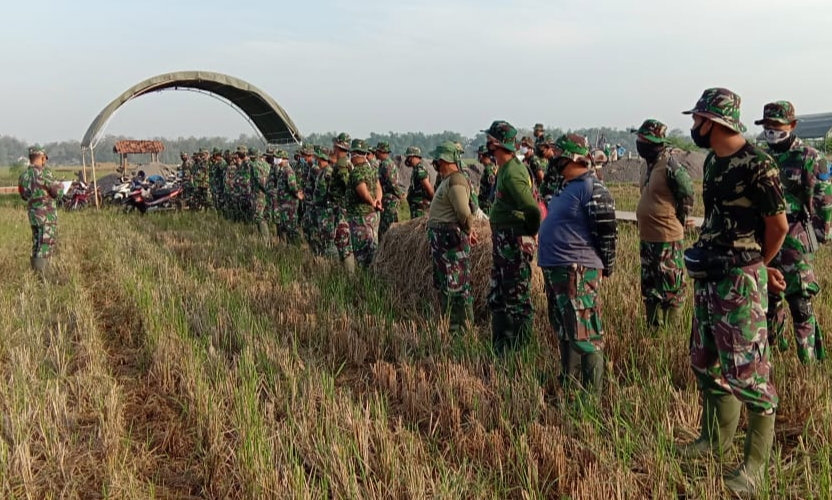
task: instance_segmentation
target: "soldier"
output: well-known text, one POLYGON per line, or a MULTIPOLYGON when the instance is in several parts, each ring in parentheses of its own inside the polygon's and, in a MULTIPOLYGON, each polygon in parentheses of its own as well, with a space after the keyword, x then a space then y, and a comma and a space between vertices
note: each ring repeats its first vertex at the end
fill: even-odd
MULTIPOLYGON (((469 199, 469 203, 472 214, 477 214, 480 209, 478 195, 471 184, 468 168, 463 159, 465 152, 464 148, 460 142, 455 142, 454 144, 459 155, 459 161, 458 168, 460 172, 468 181, 470 194, 469 199)), ((437 179, 441 179, 441 177, 438 173, 438 162, 435 167, 437 171, 437 179)))
POLYGON ((338 209, 334 204, 330 191, 330 186, 334 171, 332 164, 334 153, 330 154, 322 148, 316 154, 320 167, 315 183, 314 196, 314 205, 319 227, 319 239, 320 243, 319 252, 327 257, 334 258, 338 256, 338 251, 335 245, 336 226, 338 218, 338 209))
POLYGON ((763 119, 755 121, 755 125, 762 125, 768 146, 767 151, 776 161, 785 198, 789 230, 782 248, 771 264, 783 274, 786 282, 785 293, 769 294, 768 321, 769 342, 778 339, 781 349, 787 349, 785 303, 789 305, 794 327, 798 356, 802 363, 807 364, 823 357, 822 336, 813 311, 812 298, 821 290, 813 269, 814 253, 817 249, 818 241, 813 225, 815 185, 819 174, 827 171, 826 160, 817 150, 804 144, 793 132, 797 122, 793 105, 787 101, 777 101, 765 105, 763 119))
POLYGON ((552 161, 555 156, 555 141, 551 135, 547 134, 537 142, 536 148, 539 152, 540 160, 545 166, 545 174, 540 186, 539 195, 547 205, 556 191, 559 189, 562 179, 557 168, 557 164, 552 161))
POLYGON ((711 88, 706 90, 693 109, 684 113, 693 115, 692 139, 698 147, 711 149, 704 166, 703 191, 705 218, 699 238, 694 247, 685 251, 685 262, 689 273, 694 279, 694 315, 690 344, 691 362, 703 399, 700 436, 697 440, 678 449, 684 457, 699 457, 714 451, 719 453, 732 443, 743 403, 749 410, 743 463, 724 483, 734 493, 756 493, 761 487, 772 444, 778 395, 770 379, 769 347, 766 328, 767 290, 778 292, 785 290, 785 282, 779 270, 766 267, 779 251, 788 230, 784 197, 774 160, 762 150, 744 139, 745 126, 740 122, 740 97, 725 88, 711 88))
POLYGON ((300 243, 299 218, 298 212, 300 203, 304 198, 304 193, 297 179, 295 172, 288 160, 287 152, 280 151, 277 155, 278 160, 276 168, 272 170, 272 187, 271 192, 276 204, 278 235, 280 242, 296 245, 300 243))
POLYGON ((545 136, 545 126, 541 123, 536 123, 533 129, 534 145, 536 146, 540 144, 543 140, 545 136))
POLYGON ((438 171, 442 180, 431 203, 428 218, 428 238, 430 242, 432 258, 434 287, 438 290, 442 312, 449 315, 451 333, 458 333, 464 328, 467 322, 473 322, 473 299, 471 288, 470 246, 477 243, 476 235, 473 231, 474 214, 470 211, 470 183, 459 171, 461 157, 453 142, 445 141, 430 154, 438 164, 438 171))
POLYGON ((558 338, 561 362, 560 384, 564 389, 569 390, 579 385, 587 392, 601 395, 604 369, 604 342, 599 291, 602 278, 610 276, 615 268, 617 232, 614 200, 603 184, 590 174, 589 141, 576 133, 561 136, 555 143, 556 154, 553 161, 564 181, 549 203, 547 216, 540 227, 538 263, 543 272, 550 323, 558 338))
POLYGON ((538 155, 537 146, 542 139, 525 137, 521 142, 521 151, 524 151, 525 161, 529 168, 531 177, 537 189, 538 189, 544 178, 545 171, 548 164, 545 160, 538 155))
POLYGON ((429 207, 434 194, 434 189, 430 182, 430 176, 426 166, 422 160, 422 155, 419 147, 411 146, 406 149, 405 156, 405 164, 412 168, 410 185, 407 196, 411 219, 425 216, 429 207))
POLYGON ((478 198, 481 210, 487 214, 490 210, 493 202, 494 191, 496 180, 496 168, 488 151, 486 145, 481 145, 478 150, 478 160, 482 167, 482 173, 480 179, 479 193, 478 198))
POLYGON ((641 279, 641 292, 645 307, 648 327, 654 329, 664 325, 677 324, 680 319, 684 297, 685 284, 683 251, 685 226, 693 220, 688 218, 692 209, 694 192, 692 182, 686 168, 668 152, 666 135, 667 127, 657 120, 647 119, 637 131, 637 150, 648 165, 640 184, 641 195, 636 212, 640 237, 641 279))
POLYGON ((29 221, 32 233, 32 251, 30 259, 30 266, 41 279, 45 279, 50 258, 57 242, 57 201, 62 195, 62 184, 55 180, 52 171, 46 165, 48 156, 44 148, 36 145, 28 148, 29 164, 27 168, 20 176, 18 180, 18 193, 27 204, 29 221))
POLYGON ((252 208, 251 201, 251 176, 250 153, 256 153, 256 150, 241 146, 237 150, 238 162, 238 166, 234 180, 234 194, 237 210, 237 220, 240 222, 250 222, 252 219, 251 212, 252 208))
POLYGON ((179 170, 179 175, 182 188, 182 196, 184 203, 190 205, 193 192, 193 162, 191 161, 187 152, 181 150, 180 155, 181 162, 179 170))
POLYGON ((498 166, 495 199, 489 214, 492 237, 492 265, 488 301, 492 316, 492 340, 496 352, 502 352, 507 348, 517 348, 527 342, 533 332, 533 309, 530 293, 531 265, 536 247, 535 236, 539 229, 541 214, 536 201, 532 194, 532 182, 525 167, 515 156, 516 129, 506 121, 494 121, 486 131, 488 151, 494 157, 498 166))
POLYGON ((249 151, 250 155, 250 198, 252 219, 261 237, 268 240, 270 234, 267 219, 267 210, 268 180, 271 166, 262 159, 258 150, 253 149, 249 151))
POLYGON ((208 163, 209 157, 209 151, 201 147, 193 164, 193 208, 200 210, 206 209, 211 205, 210 194, 210 175, 208 163))
POLYGON ((302 170, 300 174, 296 173, 299 185, 304 193, 304 197, 301 203, 300 213, 301 219, 300 225, 304 236, 310 248, 315 246, 317 220, 315 222, 312 207, 312 203, 314 187, 314 179, 317 174, 317 167, 315 163, 314 147, 311 145, 304 145, 299 151, 302 170))
MULTIPOLYGON (((235 222, 239 220, 239 206, 235 191, 236 187, 236 180, 241 160, 236 152, 232 156, 229 152, 229 160, 225 173, 223 185, 223 213, 226 219, 231 220, 235 222)), ((241 148, 237 148, 238 153, 241 148)))
POLYGON ((382 190, 378 175, 378 169, 373 167, 367 160, 366 155, 369 150, 365 141, 358 139, 353 139, 351 143, 351 160, 353 167, 350 173, 349 188, 347 199, 347 213, 351 238, 351 243, 356 262, 360 267, 369 268, 377 248, 380 213, 382 209, 382 190))
POLYGON ((377 156, 377 151, 375 147, 370 146, 367 153, 366 158, 368 162, 374 168, 378 170, 380 163, 377 156))
POLYGON ((222 203, 224 198, 223 193, 223 187, 225 172, 227 164, 223 158, 222 151, 217 148, 213 148, 212 153, 212 158, 209 166, 210 176, 211 197, 213 201, 214 206, 218 213, 222 213, 222 203))
POLYGON ((379 242, 391 225, 398 222, 398 216, 399 204, 405 193, 399 183, 398 176, 398 168, 395 163, 390 157, 390 146, 388 142, 380 141, 376 148, 377 156, 380 161, 378 169, 380 182, 382 187, 382 210, 381 219, 379 227, 379 242))
POLYGON ((347 133, 341 133, 333 139, 333 147, 336 160, 331 176, 327 181, 329 197, 332 208, 332 224, 335 229, 334 236, 334 242, 343 266, 349 274, 353 274, 355 270, 355 259, 351 242, 350 228, 347 216, 347 207, 350 188, 350 175, 352 168, 349 158, 349 154, 351 139, 347 133))

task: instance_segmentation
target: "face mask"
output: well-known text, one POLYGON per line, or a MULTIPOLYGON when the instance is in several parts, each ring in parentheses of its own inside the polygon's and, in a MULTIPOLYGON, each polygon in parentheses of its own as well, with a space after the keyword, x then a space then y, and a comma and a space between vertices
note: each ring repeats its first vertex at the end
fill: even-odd
POLYGON ((636 143, 638 155, 649 162, 654 161, 665 148, 664 144, 659 143, 643 142, 639 141, 636 143))
POLYGON ((522 155, 526 155, 528 151, 528 148, 524 146, 520 148, 519 153, 522 155))
POLYGON ((562 173, 565 168, 572 161, 567 157, 566 157, 560 156, 562 157, 555 158, 555 165, 558 172, 558 173, 562 173))
POLYGON ((702 122, 699 126, 691 130, 690 134, 692 139, 696 146, 705 149, 711 149, 710 139, 712 128, 706 136, 701 133, 702 128, 706 122, 702 122))
POLYGON ((790 131, 786 130, 765 129, 764 132, 766 142, 770 145, 780 144, 787 141, 791 135, 790 131))

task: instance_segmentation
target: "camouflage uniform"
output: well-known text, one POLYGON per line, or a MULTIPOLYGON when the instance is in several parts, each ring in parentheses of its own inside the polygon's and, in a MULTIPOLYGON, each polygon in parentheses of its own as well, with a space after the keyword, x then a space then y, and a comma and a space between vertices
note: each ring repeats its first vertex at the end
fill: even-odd
POLYGON ((182 196, 184 203, 190 205, 193 194, 193 163, 186 152, 182 151, 180 155, 182 162, 180 165, 180 180, 182 187, 182 196))
MULTIPOLYGON (((56 181, 51 170, 45 164, 41 167, 30 165, 20 176, 18 180, 18 191, 22 199, 27 202, 28 216, 32 234, 32 251, 30 259, 30 263, 33 269, 42 275, 52 254, 57 241, 57 207, 56 200, 62 196, 62 185, 56 181)), ((37 145, 28 149, 30 157, 41 154, 46 158, 46 151, 37 145)))
POLYGON ((235 183, 239 167, 236 157, 228 163, 224 174, 222 194, 223 194, 222 207, 223 214, 225 218, 234 221, 239 221, 238 215, 239 211, 238 202, 235 193, 235 183))
MULTIPOLYGON (((823 351, 819 327, 813 311, 811 298, 819 292, 820 288, 813 269, 814 252, 816 248, 816 235, 812 226, 813 199, 818 171, 827 162, 815 149, 804 145, 802 141, 793 134, 781 144, 769 145, 767 152, 772 155, 778 165, 786 203, 786 208, 789 224, 789 231, 779 253, 770 265, 781 271, 787 284, 785 292, 778 294, 769 294, 768 321, 769 341, 779 340, 781 349, 787 349, 785 303, 788 302, 793 322, 799 359, 806 364, 818 358, 823 351)), ((785 100, 767 104, 764 110, 764 118, 754 123, 764 126, 770 122, 788 124, 796 121, 793 105, 785 100)))
POLYGON ((326 165, 320 169, 315 181, 314 202, 319 227, 320 251, 323 255, 334 258, 339 255, 335 244, 336 228, 338 222, 339 210, 331 196, 330 187, 335 169, 330 165, 326 165))
POLYGON ((278 234, 282 240, 294 244, 300 243, 300 233, 298 225, 298 219, 299 195, 302 191, 293 168, 288 161, 281 161, 272 170, 271 190, 274 204, 272 208, 277 220, 278 234))
MULTIPOLYGON (((558 191, 562 182, 562 178, 556 164, 548 160, 543 156, 541 156, 541 161, 544 168, 544 175, 540 185, 538 193, 541 200, 547 205, 554 193, 558 191)), ((538 139, 536 143, 536 149, 540 149, 544 147, 555 148, 555 140, 551 135, 547 134, 538 139)))
POLYGON ((425 179, 429 179, 429 173, 426 166, 422 160, 421 151, 416 147, 412 146, 406 149, 406 158, 415 157, 419 159, 419 163, 412 168, 410 185, 407 195, 407 199, 412 220, 426 215, 430 205, 431 197, 422 183, 425 179))
POLYGON ((268 182, 270 171, 270 165, 260 158, 259 150, 250 150, 251 157, 250 166, 251 171, 250 176, 250 186, 253 221, 262 237, 268 237, 270 232, 268 227, 267 218, 268 204, 267 206, 268 188, 268 182))
MULTIPOLYGON (((398 216, 399 204, 405 193, 399 183, 398 170, 396 163, 388 157, 380 162, 378 169, 379 175, 379 180, 381 184, 383 193, 382 204, 383 209, 379 226, 379 242, 382 238, 391 225, 398 222, 398 216)), ((381 154, 390 154, 390 145, 386 142, 379 142, 376 148, 377 152, 381 154)))
MULTIPOLYGON (((251 185, 251 158, 247 156, 240 164, 237 169, 234 181, 234 196, 237 208, 237 220, 243 222, 251 222, 253 219, 253 211, 251 185)), ((246 148, 244 153, 249 156, 254 150, 246 148)))
MULTIPOLYGON (((494 190, 496 182, 496 175, 497 169, 493 162, 489 162, 488 164, 482 163, 482 171, 479 188, 478 199, 480 209, 487 214, 489 212, 493 202, 494 190)), ((483 145, 478 150, 478 155, 480 159, 484 156, 489 154, 486 147, 483 145)))
POLYGON ((313 209, 314 182, 319 170, 314 158, 314 148, 311 146, 304 146, 300 151, 303 156, 311 155, 313 158, 310 162, 302 158, 303 169, 302 172, 302 179, 298 179, 304 193, 304 199, 301 203, 302 209, 301 227, 306 240, 312 249, 318 246, 319 235, 317 229, 317 222, 315 218, 315 213, 313 209))
MULTIPOLYGON (((532 334, 533 309, 530 291, 531 265, 536 249, 535 237, 540 223, 540 211, 532 195, 532 182, 524 165, 515 156, 497 170, 495 202, 489 214, 492 233, 492 265, 488 299, 488 304, 492 314, 492 340, 495 348, 498 352, 510 347, 518 347, 528 341, 532 334)), ((515 152, 516 129, 507 122, 496 120, 486 132, 489 143, 511 153, 515 152)))
MULTIPOLYGON (((340 258, 347 266, 354 265, 354 256, 351 241, 350 228, 347 216, 347 209, 350 186, 350 176, 352 165, 347 157, 338 158, 333 168, 332 176, 329 180, 329 192, 331 204, 334 231, 334 242, 340 258)), ((334 138, 334 146, 340 149, 349 151, 351 139, 345 132, 334 138)))
POLYGON ((669 154, 666 145, 666 126, 657 120, 647 119, 637 131, 640 149, 648 165, 641 182, 641 196, 637 210, 640 235, 641 291, 647 314, 648 327, 656 327, 669 323, 677 323, 680 318, 686 284, 683 253, 685 224, 693 206, 693 186, 688 172, 680 162, 669 154), (661 311, 667 319, 662 318, 661 311))
MULTIPOLYGON (((347 214, 351 238, 351 244, 357 265, 367 268, 371 265, 378 243, 378 235, 380 215, 374 206, 369 204, 358 195, 357 189, 361 184, 365 185, 371 197, 375 198, 376 188, 379 181, 378 174, 378 169, 373 167, 368 161, 362 161, 354 164, 349 176, 349 188, 347 198, 347 214)), ((363 155, 367 153, 368 149, 364 141, 359 139, 353 139, 351 146, 352 155, 363 155)))
POLYGON ((210 179, 209 168, 205 157, 208 152, 204 149, 200 149, 192 167, 193 177, 192 181, 193 185, 191 208, 201 210, 209 207, 211 203, 210 196, 210 179))
MULTIPOLYGON (((464 179, 460 172, 455 172, 443 179, 432 200, 428 223, 428 237, 431 249, 434 286, 439 293, 442 310, 449 314, 451 332, 459 332, 465 325, 466 321, 473 321, 473 298, 471 288, 470 240, 469 236, 472 230, 474 215, 457 206, 454 202, 468 202, 461 197, 470 197, 470 182, 464 179)), ((432 158, 461 166, 461 157, 453 143, 448 141, 443 143, 431 154, 432 158)))
POLYGON ((212 152, 213 158, 209 165, 210 178, 211 196, 215 209, 222 214, 223 209, 224 193, 223 194, 225 172, 228 165, 221 155, 223 153, 215 147, 212 152))

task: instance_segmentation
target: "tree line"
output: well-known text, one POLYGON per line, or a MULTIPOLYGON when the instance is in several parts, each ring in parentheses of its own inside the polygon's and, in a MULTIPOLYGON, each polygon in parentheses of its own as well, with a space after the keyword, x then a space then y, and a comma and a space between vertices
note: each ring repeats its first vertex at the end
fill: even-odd
MULTIPOLYGON (((482 132, 471 138, 450 130, 439 133, 407 132, 372 133, 364 138, 373 146, 379 141, 386 141, 390 143, 393 154, 403 154, 408 146, 417 146, 426 155, 444 141, 460 142, 465 148, 467 157, 473 157, 478 147, 487 141, 482 132)), ((193 152, 203 148, 235 149, 239 144, 263 149, 263 144, 257 136, 242 134, 235 139, 224 137, 180 137, 175 139, 156 137, 149 139, 163 141, 166 150, 160 155, 160 161, 169 164, 178 164, 180 151, 193 152)), ((593 145, 600 140, 612 145, 619 144, 629 151, 635 152, 635 135, 627 130, 602 127, 571 130, 546 129, 554 138, 571 131, 586 136, 593 145)), ((51 165, 81 165, 80 141, 68 140, 41 144, 47 149, 51 165)), ((27 162, 27 149, 30 144, 11 136, 0 135, 0 165, 9 166, 27 162)), ((119 162, 119 156, 113 152, 114 142, 134 138, 125 136, 108 135, 102 138, 95 150, 96 162, 119 162)), ((336 132, 310 133, 303 141, 310 144, 330 145, 336 132)), ((677 147, 693 147, 686 133, 675 128, 670 134, 677 147)), ((131 156, 131 163, 149 163, 149 155, 131 156)), ((518 138, 532 135, 530 129, 518 129, 518 138)))

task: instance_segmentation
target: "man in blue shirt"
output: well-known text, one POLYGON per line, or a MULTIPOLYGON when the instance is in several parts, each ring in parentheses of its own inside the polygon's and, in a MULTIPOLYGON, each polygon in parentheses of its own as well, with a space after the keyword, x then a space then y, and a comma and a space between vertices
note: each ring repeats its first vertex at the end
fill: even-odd
POLYGON ((590 171, 591 161, 587 138, 574 134, 561 136, 556 142, 554 164, 563 181, 549 203, 547 216, 540 227, 538 262, 543 271, 550 324, 558 335, 561 358, 561 386, 566 390, 581 387, 588 392, 601 395, 604 369, 603 349, 604 345, 600 309, 599 289, 602 278, 610 275, 614 268, 616 252, 617 230, 614 201, 608 190, 590 171))

